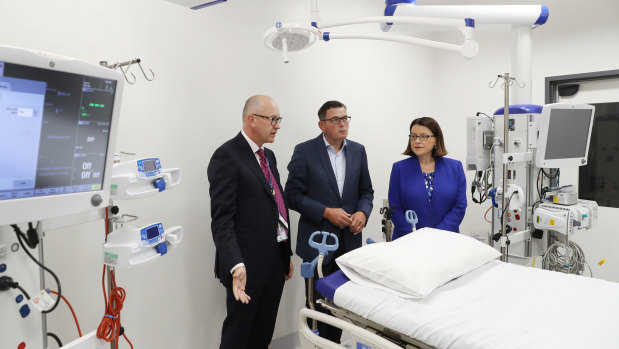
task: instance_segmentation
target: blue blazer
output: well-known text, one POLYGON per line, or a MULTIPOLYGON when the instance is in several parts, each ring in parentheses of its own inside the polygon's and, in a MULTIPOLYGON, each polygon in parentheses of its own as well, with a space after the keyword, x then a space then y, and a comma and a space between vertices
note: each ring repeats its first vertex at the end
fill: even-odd
POLYGON ((363 145, 347 139, 346 152, 346 169, 343 193, 340 197, 334 172, 323 139, 323 134, 319 136, 296 146, 291 160, 288 166, 289 173, 284 194, 289 208, 300 213, 296 246, 296 253, 305 261, 310 261, 317 256, 317 250, 309 246, 308 241, 312 233, 316 231, 326 231, 336 234, 348 251, 362 246, 362 234, 354 235, 347 227, 343 232, 343 236, 340 236, 340 229, 322 216, 326 207, 341 208, 351 214, 362 210, 369 219, 373 206, 373 191, 368 168, 367 156, 363 145))
POLYGON ((416 211, 419 221, 416 228, 430 227, 459 233, 459 226, 463 219, 467 205, 466 192, 466 181, 462 163, 456 160, 443 157, 435 157, 435 166, 434 189, 431 203, 429 201, 418 157, 411 157, 393 164, 391 175, 388 196, 389 204, 392 208, 392 221, 394 225, 393 240, 411 232, 411 225, 405 220, 405 211, 410 210, 416 211))

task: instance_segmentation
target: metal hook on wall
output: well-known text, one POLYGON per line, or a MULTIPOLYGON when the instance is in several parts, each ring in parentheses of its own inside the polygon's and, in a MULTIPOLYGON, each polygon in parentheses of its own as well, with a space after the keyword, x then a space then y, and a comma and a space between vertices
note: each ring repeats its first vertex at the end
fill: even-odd
POLYGON ((132 64, 137 64, 142 72, 142 73, 147 81, 153 81, 155 77, 154 72, 149 68, 151 75, 149 79, 141 64, 141 58, 135 58, 131 60, 123 62, 117 62, 113 64, 108 64, 107 61, 100 61, 100 65, 114 70, 118 68, 123 74, 127 83, 131 84, 135 83, 137 79, 133 73, 129 72, 129 70, 132 64), (131 80, 128 75, 131 75, 131 80))

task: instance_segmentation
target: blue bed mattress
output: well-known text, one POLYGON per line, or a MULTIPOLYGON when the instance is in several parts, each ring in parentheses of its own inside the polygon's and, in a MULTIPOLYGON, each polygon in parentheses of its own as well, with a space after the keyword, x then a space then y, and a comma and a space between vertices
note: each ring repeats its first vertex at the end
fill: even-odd
POLYGON ((340 270, 337 271, 331 274, 318 280, 315 287, 318 292, 324 297, 330 300, 333 300, 335 291, 342 285, 351 280, 340 270))

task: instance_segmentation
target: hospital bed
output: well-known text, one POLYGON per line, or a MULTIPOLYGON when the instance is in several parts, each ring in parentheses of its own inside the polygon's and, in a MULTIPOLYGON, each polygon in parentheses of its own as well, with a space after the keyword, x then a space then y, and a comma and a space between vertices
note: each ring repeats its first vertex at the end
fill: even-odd
POLYGON ((619 332, 616 327, 619 319, 619 284, 607 281, 525 267, 493 260, 437 288, 425 298, 403 298, 383 290, 350 281, 341 271, 316 281, 316 289, 328 299, 322 303, 335 315, 389 339, 403 348, 476 348, 480 349, 511 348, 619 348, 619 332))

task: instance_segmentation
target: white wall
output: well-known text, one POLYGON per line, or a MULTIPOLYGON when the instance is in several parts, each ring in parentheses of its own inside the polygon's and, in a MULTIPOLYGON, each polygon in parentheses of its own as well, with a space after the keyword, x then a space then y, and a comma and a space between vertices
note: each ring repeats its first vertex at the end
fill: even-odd
MULTIPOLYGON (((125 327, 136 348, 190 347, 217 348, 225 312, 225 290, 213 276, 214 248, 210 231, 210 211, 206 167, 213 150, 240 130, 242 105, 248 96, 259 93, 271 95, 279 103, 284 122, 273 146, 283 181, 287 176, 286 168, 295 144, 318 135, 316 110, 328 98, 344 101, 352 118, 350 138, 366 145, 375 189, 375 209, 364 235, 381 240, 379 207, 386 196, 391 163, 402 158, 410 121, 416 116, 435 116, 443 127, 451 157, 465 161, 464 117, 482 111, 489 114, 502 104, 502 90, 487 88, 487 82, 509 69, 509 34, 478 33, 482 53, 474 60, 463 60, 459 55, 393 43, 354 41, 319 42, 305 51, 290 54, 291 63, 284 65, 279 54, 264 48, 261 35, 278 20, 304 22, 309 20, 309 2, 284 0, 261 1, 235 0, 195 12, 161 0, 59 1, 25 0, 17 2, 0 1, 0 43, 48 51, 91 61, 123 61, 137 56, 157 74, 154 82, 147 82, 136 72, 137 84, 126 87, 116 150, 132 151, 142 156, 160 156, 165 167, 182 167, 183 183, 174 190, 148 200, 118 203, 122 213, 138 214, 143 224, 161 220, 168 225, 183 225, 185 232, 183 245, 158 262, 141 269, 118 272, 117 282, 127 290, 127 299, 122 314, 125 327)), ((613 0, 587 2, 589 10, 580 2, 554 0, 550 5, 550 21, 534 31, 533 102, 543 104, 543 76, 617 69, 619 25, 612 17, 618 9, 613 0), (596 12, 591 18, 578 18, 576 14, 596 12)), ((76 309, 84 331, 95 329, 103 313, 100 248, 103 240, 103 223, 96 222, 46 233, 46 263, 60 275, 64 293, 76 309)), ((303 282, 297 273, 286 285, 276 327, 275 338, 296 331, 297 311, 303 304, 303 282)), ((381 14, 385 2, 341 0, 321 3, 325 19, 381 14)), ((62 308, 49 316, 49 329, 67 342, 77 335, 67 308, 62 308)), ((461 230, 470 234, 488 230, 481 216, 484 210, 471 204, 461 230)), ((295 269, 300 270, 300 259, 294 257, 295 269)), ((293 212, 291 221, 296 222, 299 216, 293 212)))

